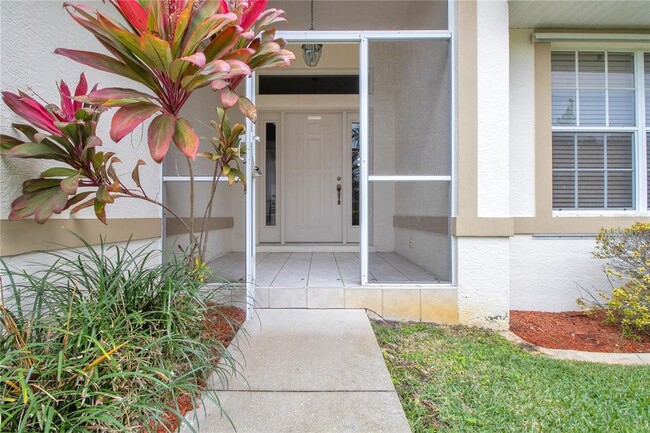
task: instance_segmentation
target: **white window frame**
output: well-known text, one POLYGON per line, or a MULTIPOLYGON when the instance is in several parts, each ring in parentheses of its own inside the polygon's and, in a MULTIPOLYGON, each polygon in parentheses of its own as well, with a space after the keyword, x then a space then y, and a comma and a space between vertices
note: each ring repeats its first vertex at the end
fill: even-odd
MULTIPOLYGON (((620 132, 633 134, 634 145, 633 160, 633 203, 634 209, 627 210, 607 209, 571 209, 563 210, 553 209, 552 213, 553 217, 588 217, 592 216, 625 217, 650 216, 647 199, 648 187, 647 164, 647 144, 646 133, 649 128, 646 124, 645 105, 644 70, 644 53, 650 53, 649 49, 610 46, 599 48, 591 46, 587 47, 577 46, 573 47, 552 47, 550 52, 603 52, 632 53, 634 57, 635 91, 635 126, 630 127, 576 126, 561 126, 551 125, 552 133, 558 132, 577 133, 583 132, 604 133, 615 133, 620 132)), ((610 107, 606 106, 606 119, 610 107)), ((576 110, 579 114, 579 108, 577 103, 576 110)))

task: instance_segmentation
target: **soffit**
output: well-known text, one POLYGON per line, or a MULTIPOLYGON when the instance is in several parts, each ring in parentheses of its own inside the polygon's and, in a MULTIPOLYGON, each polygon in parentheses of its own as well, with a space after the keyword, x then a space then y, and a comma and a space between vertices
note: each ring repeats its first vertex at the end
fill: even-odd
POLYGON ((578 29, 650 29, 650 0, 509 0, 509 10, 510 28, 578 29))
MULTIPOLYGON (((330 30, 433 30, 447 29, 447 0, 314 0, 314 28, 321 31, 330 30)), ((287 23, 279 25, 280 30, 308 30, 310 26, 310 0, 270 0, 267 6, 282 9, 286 12, 287 23)))

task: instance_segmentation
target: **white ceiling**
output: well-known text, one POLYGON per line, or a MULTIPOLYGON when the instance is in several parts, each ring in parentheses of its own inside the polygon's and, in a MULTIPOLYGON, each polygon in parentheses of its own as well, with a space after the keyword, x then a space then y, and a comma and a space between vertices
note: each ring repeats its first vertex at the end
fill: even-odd
POLYGON ((588 29, 646 29, 650 30, 650 0, 509 0, 509 15, 511 28, 564 29, 571 29, 575 28, 588 29))

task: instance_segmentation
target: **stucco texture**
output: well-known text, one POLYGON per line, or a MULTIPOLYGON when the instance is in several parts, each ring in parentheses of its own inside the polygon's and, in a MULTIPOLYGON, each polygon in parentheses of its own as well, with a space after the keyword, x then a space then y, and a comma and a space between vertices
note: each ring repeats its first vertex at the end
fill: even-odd
POLYGON ((458 297, 459 319, 460 323, 497 329, 507 329, 509 321, 510 285, 510 254, 511 248, 509 238, 476 238, 464 237, 457 240, 458 267, 458 297))
POLYGON ((576 298, 583 297, 590 299, 589 293, 596 295, 597 290, 610 290, 611 287, 602 269, 603 261, 595 259, 590 255, 596 245, 593 238, 578 239, 572 238, 556 239, 534 238, 530 236, 516 236, 511 239, 510 261, 511 265, 510 308, 520 310, 557 311, 577 310, 576 298))
MULTIPOLYGON (((94 70, 54 54, 54 50, 60 47, 104 52, 100 43, 73 21, 63 8, 61 1, 4 1, 0 1, 0 81, 2 90, 15 93, 19 90, 34 94, 50 103, 60 104, 56 83, 63 78, 73 90, 81 72, 85 72, 90 85, 97 83, 102 87, 131 87, 138 88, 136 84, 118 76, 94 70)), ((132 185, 130 174, 137 160, 142 158, 148 165, 141 167, 140 175, 143 186, 150 196, 160 198, 160 166, 150 159, 146 143, 146 133, 142 127, 137 128, 132 136, 125 138, 118 144, 112 142, 108 133, 112 115, 110 111, 103 115, 98 128, 98 135, 103 141, 105 150, 115 151, 123 162, 116 167, 118 174, 128 185, 132 185)), ((22 182, 28 178, 37 176, 44 168, 52 164, 34 160, 12 160, 4 157, 0 162, 0 219, 6 219, 10 210, 11 202, 21 194, 22 182)), ((137 203, 129 199, 120 199, 107 207, 107 218, 148 218, 160 216, 160 208, 144 202, 137 203)), ((0 128, 3 134, 18 135, 11 127, 11 123, 21 120, 3 104, 0 110, 0 128)), ((99 1, 85 1, 89 6, 105 10, 113 8, 99 1)), ((75 218, 95 218, 91 209, 78 214, 75 218)), ((112 17, 117 12, 108 10, 112 17)), ((69 218, 65 213, 59 218, 69 218)))

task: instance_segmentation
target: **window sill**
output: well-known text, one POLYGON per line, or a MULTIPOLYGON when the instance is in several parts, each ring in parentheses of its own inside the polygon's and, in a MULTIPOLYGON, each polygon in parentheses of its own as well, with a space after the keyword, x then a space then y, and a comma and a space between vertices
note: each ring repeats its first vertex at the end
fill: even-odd
POLYGON ((582 211, 569 210, 565 211, 552 211, 552 217, 565 218, 567 217, 572 218, 579 218, 608 217, 615 218, 626 217, 630 218, 639 217, 650 217, 650 212, 641 212, 633 210, 630 211, 616 210, 609 211, 605 210, 588 210, 582 211))

